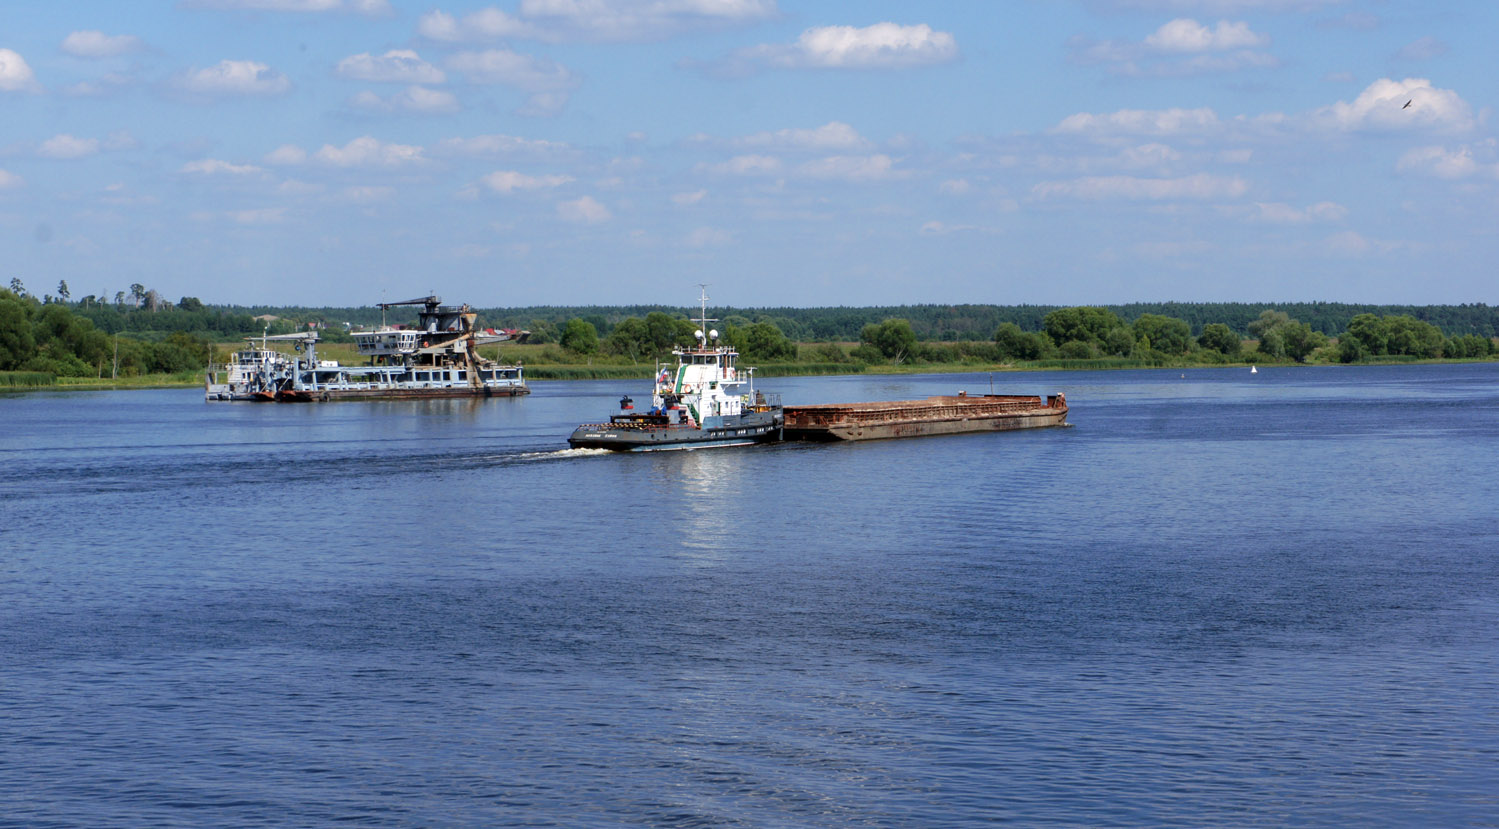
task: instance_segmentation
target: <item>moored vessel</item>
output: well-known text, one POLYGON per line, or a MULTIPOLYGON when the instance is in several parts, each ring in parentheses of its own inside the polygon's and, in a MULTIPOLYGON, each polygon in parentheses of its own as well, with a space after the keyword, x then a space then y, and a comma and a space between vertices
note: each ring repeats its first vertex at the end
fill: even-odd
POLYGON ((525 332, 475 329, 476 314, 466 305, 445 307, 436 294, 421 298, 378 305, 382 310, 397 306, 421 305, 417 327, 381 326, 376 329, 351 332, 360 354, 370 358, 367 365, 349 366, 317 357, 316 346, 320 339, 316 331, 250 338, 251 347, 235 353, 228 365, 211 367, 205 378, 205 399, 289 402, 321 402, 339 400, 515 396, 529 393, 520 365, 504 365, 478 355, 478 346, 523 338, 525 332), (268 341, 290 341, 298 355, 290 356, 268 347, 268 341), (225 382, 217 382, 221 372, 225 382))
POLYGON ((638 411, 630 397, 621 398, 619 410, 605 423, 582 424, 567 439, 571 447, 637 451, 702 448, 760 443, 782 439, 782 411, 778 395, 753 389, 753 369, 741 370, 736 365, 738 354, 734 347, 720 342, 718 332, 707 327, 706 304, 708 298, 705 291, 701 295, 702 311, 693 347, 673 349, 676 366, 657 366, 649 410, 638 411))
POLYGON ((919 400, 797 406, 784 408, 785 438, 795 440, 862 440, 1021 429, 1064 425, 1068 410, 1064 394, 1046 396, 971 395, 961 392, 954 396, 935 396, 919 400))

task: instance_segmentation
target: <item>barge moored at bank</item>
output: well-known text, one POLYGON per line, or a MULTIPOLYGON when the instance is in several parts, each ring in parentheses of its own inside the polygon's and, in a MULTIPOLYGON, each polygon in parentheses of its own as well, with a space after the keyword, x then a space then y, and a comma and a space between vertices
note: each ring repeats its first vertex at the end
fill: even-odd
POLYGON ((784 438, 790 440, 863 440, 1022 429, 1065 425, 1068 409, 1064 394, 1046 396, 970 395, 961 392, 954 396, 935 396, 920 400, 794 406, 784 408, 784 438))
POLYGON ((206 400, 301 402, 371 399, 380 400, 510 396, 529 394, 520 365, 503 365, 479 356, 477 347, 521 338, 525 332, 475 329, 476 314, 466 305, 445 307, 437 295, 417 299, 379 304, 382 309, 406 305, 422 305, 417 327, 383 326, 373 330, 351 332, 360 354, 369 358, 368 365, 348 366, 317 358, 316 345, 320 338, 316 331, 251 338, 249 347, 235 353, 228 365, 211 367, 205 378, 206 400), (294 357, 269 348, 269 341, 290 341, 298 354, 294 357))

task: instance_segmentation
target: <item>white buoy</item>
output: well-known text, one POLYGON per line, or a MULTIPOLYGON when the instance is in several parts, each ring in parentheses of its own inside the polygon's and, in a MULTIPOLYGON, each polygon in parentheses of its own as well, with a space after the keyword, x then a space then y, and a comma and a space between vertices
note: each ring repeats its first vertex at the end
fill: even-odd
POLYGON ((1257 373, 1257 369, 1256 367, 1252 365, 1251 368, 1251 374, 1255 374, 1257 373))

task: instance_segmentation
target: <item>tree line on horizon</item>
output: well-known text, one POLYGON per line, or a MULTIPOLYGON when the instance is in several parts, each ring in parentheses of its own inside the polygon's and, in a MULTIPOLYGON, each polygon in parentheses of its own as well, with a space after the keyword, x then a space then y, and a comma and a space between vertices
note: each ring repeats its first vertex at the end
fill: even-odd
MULTIPOLYGON (((734 344, 747 359, 769 363, 987 363, 1131 359, 1147 365, 1173 361, 1355 362, 1375 358, 1484 358, 1494 354, 1493 338, 1499 330, 1499 309, 1485 305, 1381 306, 1334 303, 1138 303, 1118 306, 946 305, 817 308, 709 309, 726 342, 734 344)), ((345 328, 416 322, 416 309, 247 307, 208 304, 189 296, 172 303, 139 283, 110 297, 90 295, 73 302, 66 281, 40 299, 28 293, 19 279, 11 279, 10 290, 0 289, 0 370, 45 372, 63 376, 170 373, 202 368, 211 358, 213 343, 317 327, 329 341, 349 340, 345 328)), ((529 329, 531 342, 560 346, 547 353, 561 362, 598 355, 632 363, 662 358, 674 346, 691 344, 697 326, 688 318, 698 310, 657 306, 536 306, 518 309, 477 309, 481 326, 529 329)))

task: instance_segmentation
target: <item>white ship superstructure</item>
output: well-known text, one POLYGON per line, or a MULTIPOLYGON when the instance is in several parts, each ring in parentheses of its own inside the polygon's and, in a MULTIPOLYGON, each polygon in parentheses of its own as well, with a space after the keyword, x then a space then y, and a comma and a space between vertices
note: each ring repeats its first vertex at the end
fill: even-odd
POLYGON ((437 295, 380 305, 381 309, 420 304, 419 324, 414 328, 383 325, 374 330, 350 332, 360 354, 370 359, 368 365, 348 366, 317 358, 316 345, 321 339, 316 331, 256 338, 262 344, 237 353, 227 366, 210 368, 206 382, 206 397, 210 400, 272 400, 282 402, 305 402, 356 399, 406 399, 475 396, 515 396, 529 393, 520 365, 505 365, 479 356, 478 346, 522 338, 525 332, 474 329, 476 314, 466 306, 444 306, 437 295), (268 341, 291 341, 298 356, 292 357, 268 348, 268 341), (215 382, 221 370, 226 382, 215 382))

